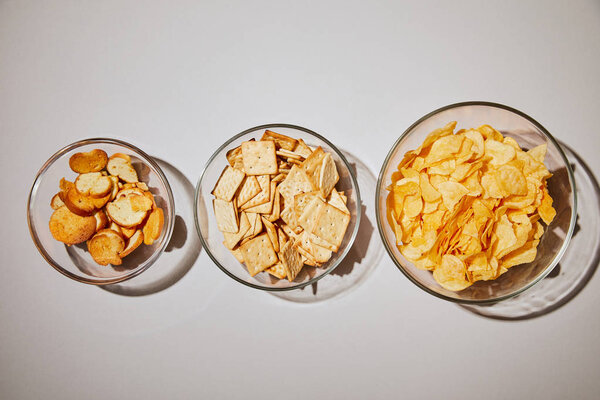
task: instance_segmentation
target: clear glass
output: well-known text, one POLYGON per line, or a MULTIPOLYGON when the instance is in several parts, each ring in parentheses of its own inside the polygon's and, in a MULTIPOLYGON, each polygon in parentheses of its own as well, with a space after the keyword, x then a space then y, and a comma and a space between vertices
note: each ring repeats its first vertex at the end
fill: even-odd
POLYGON ((216 265, 230 277, 245 285, 262 290, 273 291, 281 291, 297 289, 315 282, 335 269, 348 253, 356 237, 360 223, 360 194, 355 175, 343 154, 330 142, 316 133, 302 127, 285 124, 270 124, 255 127, 247 130, 231 138, 218 149, 209 160, 197 184, 195 200, 195 216, 196 226, 202 245, 216 265), (295 138, 304 140, 307 145, 315 147, 320 145, 323 150, 330 153, 336 164, 340 178, 336 188, 344 192, 348 198, 347 208, 352 216, 344 238, 338 252, 332 254, 332 258, 320 268, 305 266, 293 282, 278 279, 265 272, 260 273, 252 278, 246 269, 229 251, 223 244, 223 234, 218 230, 212 207, 212 190, 223 169, 227 164, 226 153, 230 150, 253 138, 259 140, 266 129, 295 138))
POLYGON ((451 105, 441 108, 419 119, 403 133, 393 146, 386 158, 379 175, 376 194, 376 209, 378 229, 386 250, 398 268, 415 284, 429 293, 446 300, 463 303, 478 304, 497 302, 514 296, 533 286, 551 272, 566 250, 574 229, 576 220, 576 193, 573 172, 563 151, 557 142, 546 129, 533 119, 522 112, 500 104, 485 102, 466 102, 451 105), (404 258, 395 244, 395 235, 386 218, 386 199, 388 192, 385 188, 391 183, 391 176, 405 153, 418 147, 429 133, 435 129, 443 126, 450 121, 457 121, 457 129, 476 127, 484 124, 488 124, 500 131, 503 135, 514 138, 522 148, 529 149, 546 142, 548 147, 544 164, 553 175, 548 181, 548 190, 553 199, 557 214, 554 220, 546 230, 540 241, 536 258, 533 262, 514 267, 494 281, 479 281, 463 291, 455 292, 444 289, 434 280, 431 272, 418 269, 404 258))
POLYGON ((168 244, 172 233, 175 219, 174 198, 169 184, 163 172, 153 159, 135 146, 115 139, 95 138, 82 140, 69 145, 55 153, 40 169, 32 186, 28 200, 27 215, 31 236, 40 253, 50 265, 63 274, 79 282, 97 285, 111 284, 121 282, 138 275, 147 269, 157 260, 168 244), (129 155, 141 181, 146 183, 155 197, 155 201, 164 210, 164 228, 158 240, 151 246, 143 245, 124 259, 121 266, 102 266, 96 263, 88 252, 86 243, 68 246, 54 239, 49 229, 49 221, 53 210, 50 206, 51 199, 59 190, 60 179, 64 177, 72 182, 78 175, 69 168, 69 159, 74 153, 90 151, 97 148, 103 150, 109 155, 119 152, 129 155))

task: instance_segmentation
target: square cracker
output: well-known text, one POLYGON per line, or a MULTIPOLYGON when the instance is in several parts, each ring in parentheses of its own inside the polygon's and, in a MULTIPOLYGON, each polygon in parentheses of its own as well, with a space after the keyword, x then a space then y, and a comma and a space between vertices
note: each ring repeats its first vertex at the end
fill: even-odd
POLYGON ((313 187, 313 190, 319 190, 319 180, 320 168, 322 164, 323 159, 326 154, 321 147, 316 148, 310 155, 310 156, 306 158, 302 164, 302 168, 305 172, 311 183, 313 187))
POLYGON ((298 139, 298 142, 295 149, 293 151, 298 154, 299 154, 304 158, 308 158, 312 152, 312 150, 305 143, 302 139, 298 139))
POLYGON ((237 203, 238 207, 242 206, 249 201, 259 193, 261 192, 261 188, 255 176, 247 176, 238 191, 237 196, 237 203))
POLYGON ((246 213, 250 226, 250 228, 242 238, 242 239, 251 238, 257 235, 261 232, 262 228, 262 223, 260 214, 254 213, 246 213))
POLYGON ((265 271, 279 279, 285 279, 287 276, 285 269, 282 263, 280 262, 279 262, 274 265, 266 269, 265 271))
POLYGON ((336 251, 336 247, 326 241, 311 233, 309 235, 309 239, 313 245, 315 245, 324 248, 333 252, 336 251))
POLYGON ((350 213, 346 205, 346 203, 343 197, 334 188, 331 192, 327 200, 328 203, 342 211, 348 214, 350 214, 350 213))
POLYGON ((328 204, 326 204, 321 210, 316 222, 311 232, 320 238, 330 243, 335 246, 337 251, 342 242, 347 228, 350 221, 350 215, 328 204))
POLYGON ((275 252, 279 252, 279 250, 280 250, 278 237, 277 230, 273 224, 264 217, 262 217, 262 222, 265 228, 267 234, 272 244, 275 251, 275 252))
POLYGON ((299 218, 302 214, 307 205, 315 198, 321 198, 321 195, 319 191, 312 191, 314 192, 302 193, 298 194, 294 196, 294 200, 293 207, 297 217, 299 218))
POLYGON ((277 187, 275 190, 275 194, 273 200, 273 205, 271 213, 269 215, 265 215, 268 221, 273 222, 277 221, 280 217, 281 207, 281 197, 279 193, 279 189, 277 187))
POLYGON ((233 149, 232 149, 227 152, 226 157, 228 161, 231 166, 238 169, 243 170, 243 163, 241 150, 241 146, 239 146, 233 149))
POLYGON ((233 233, 237 233, 239 229, 237 215, 237 211, 234 206, 233 202, 229 202, 221 199, 213 199, 213 205, 215 216, 217 223, 218 229, 223 232, 233 233))
POLYGON ((292 206, 286 206, 282 211, 281 209, 280 216, 281 220, 289 227, 293 230, 294 229, 298 226, 298 222, 294 211, 292 206))
POLYGON ((245 212, 242 212, 239 220, 240 220, 238 232, 234 233, 223 232, 224 238, 224 242, 225 246, 229 249, 233 249, 252 227, 245 212))
POLYGON ((296 247, 290 239, 283 247, 280 252, 280 258, 285 270, 288 279, 291 283, 294 280, 302 268, 303 264, 301 256, 296 247))
POLYGON ((284 135, 268 130, 266 130, 261 138, 261 141, 274 141, 279 148, 290 151, 293 151, 297 144, 297 140, 288 136, 284 135))
POLYGON ((270 198, 268 202, 252 207, 246 209, 247 212, 253 212, 263 214, 271 214, 273 207, 273 201, 276 193, 277 183, 272 181, 270 184, 270 198))
POLYGON ((241 209, 244 210, 266 203, 270 200, 270 179, 269 175, 263 175, 255 177, 260 187, 261 191, 257 194, 251 199, 241 206, 241 209))
POLYGON ((244 259, 243 259, 241 251, 239 247, 236 248, 229 251, 234 255, 234 256, 240 263, 244 263, 244 259))
POLYGON ((251 276, 254 276, 258 273, 263 271, 278 261, 278 257, 273 248, 271 242, 266 233, 265 233, 252 239, 240 246, 241 252, 248 270, 251 276))
POLYGON ((275 142, 271 141, 248 141, 242 143, 242 154, 244 170, 249 175, 261 175, 278 174, 278 168, 275 145, 275 142))
POLYGON ((339 175, 337 171, 336 165, 330 153, 327 153, 323 159, 319 175, 319 188, 323 197, 327 198, 339 180, 339 175))
POLYGON ((284 198, 291 203, 293 203, 293 199, 296 194, 307 192, 310 192, 314 190, 310 181, 305 171, 295 164, 291 169, 284 181, 279 185, 279 191, 284 198))
POLYGON ((306 204, 301 216, 298 219, 298 225, 302 227, 306 232, 312 232, 313 229, 317 220, 321 214, 321 209, 327 204, 319 197, 314 197, 307 206, 306 204))
POLYGON ((226 166, 216 184, 212 192, 213 195, 218 198, 227 201, 231 201, 243 180, 244 180, 245 174, 244 172, 234 168, 230 166, 226 166))

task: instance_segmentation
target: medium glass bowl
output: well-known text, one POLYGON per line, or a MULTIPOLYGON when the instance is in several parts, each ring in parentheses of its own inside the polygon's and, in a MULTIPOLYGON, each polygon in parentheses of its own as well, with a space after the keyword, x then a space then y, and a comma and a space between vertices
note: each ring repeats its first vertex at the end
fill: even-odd
POLYGON ((236 135, 223 144, 211 157, 204 169, 196 187, 195 204, 195 220, 198 233, 203 246, 209 256, 219 268, 229 276, 242 284, 258 289, 269 291, 283 291, 297 289, 313 283, 333 271, 345 257, 352 246, 357 234, 361 216, 360 209, 361 200, 359 190, 354 171, 342 153, 328 140, 314 132, 302 127, 285 124, 269 124, 251 128, 236 135), (311 267, 305 265, 294 281, 290 282, 284 279, 280 280, 263 271, 252 278, 244 265, 239 262, 222 243, 224 239, 223 234, 218 230, 212 206, 213 197, 211 193, 222 171, 228 163, 225 154, 230 150, 253 138, 259 140, 266 129, 298 139, 303 139, 306 144, 313 147, 321 146, 324 151, 331 153, 340 177, 336 190, 344 191, 348 199, 347 207, 350 212, 351 219, 338 252, 333 253, 331 259, 320 268, 311 267))
POLYGON ((175 220, 174 199, 170 186, 164 174, 156 162, 143 151, 132 145, 116 139, 96 138, 82 140, 71 144, 58 151, 41 167, 34 181, 28 200, 27 215, 31 236, 41 255, 59 272, 79 282, 97 285, 111 284, 124 281, 138 275, 147 269, 158 259, 170 240, 175 220), (69 159, 74 153, 90 151, 94 149, 103 149, 109 156, 116 152, 130 155, 132 164, 138 174, 140 181, 145 182, 154 195, 157 205, 164 210, 164 226, 160 236, 151 246, 143 244, 125 258, 120 266, 101 266, 94 261, 89 253, 85 242, 77 245, 68 246, 54 239, 49 229, 49 220, 54 210, 50 206, 50 200, 59 190, 60 179, 64 177, 72 182, 78 175, 69 168, 69 159))
POLYGON ((462 303, 480 304, 497 302, 515 296, 534 285, 550 273, 565 252, 575 227, 576 219, 576 193, 573 172, 561 147, 548 131, 532 118, 517 110, 500 104, 476 101, 452 104, 429 113, 418 120, 403 133, 392 147, 384 162, 379 175, 376 193, 376 210, 378 230, 388 253, 398 268, 415 284, 430 294, 446 300, 462 303), (547 168, 553 175, 547 182, 549 192, 554 201, 553 205, 558 213, 541 238, 535 260, 530 263, 515 266, 495 280, 487 281, 479 281, 463 291, 455 292, 443 288, 434 280, 431 272, 418 269, 401 254, 395 243, 395 235, 386 218, 386 199, 388 192, 385 188, 391 183, 391 176, 406 152, 418 147, 429 133, 435 129, 442 127, 450 121, 457 121, 456 129, 473 128, 486 124, 490 125, 506 136, 514 138, 523 149, 529 149, 543 143, 547 143, 547 153, 544 161, 547 168))

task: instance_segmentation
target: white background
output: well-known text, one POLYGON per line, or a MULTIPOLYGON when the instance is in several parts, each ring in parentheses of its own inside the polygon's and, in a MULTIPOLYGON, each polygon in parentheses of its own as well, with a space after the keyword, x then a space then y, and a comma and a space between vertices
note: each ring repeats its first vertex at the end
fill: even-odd
MULTIPOLYGON (((526 112, 578 152, 598 175, 600 168, 600 3, 588 1, 434 2, 188 1, 0 1, 0 106, 2 207, 0 301, 0 399, 220 398, 598 398, 600 361, 600 281, 596 275, 580 294, 564 306, 546 316, 519 322, 505 322, 479 317, 458 306, 430 296, 406 280, 386 255, 366 282, 348 294, 319 304, 299 305, 241 285, 220 272, 203 250, 188 273, 167 289, 147 296, 125 296, 71 281, 46 264, 31 242, 26 223, 26 200, 31 183, 43 162, 60 147, 82 138, 104 136, 121 138, 176 166, 194 185, 208 157, 227 138, 249 127, 270 122, 296 123, 318 132, 365 162, 376 175, 391 144, 414 120, 441 106, 459 101, 482 100, 501 102, 526 112)), ((195 233, 192 219, 186 218, 188 238, 195 233)), ((151 268, 170 268, 160 262, 151 268)))

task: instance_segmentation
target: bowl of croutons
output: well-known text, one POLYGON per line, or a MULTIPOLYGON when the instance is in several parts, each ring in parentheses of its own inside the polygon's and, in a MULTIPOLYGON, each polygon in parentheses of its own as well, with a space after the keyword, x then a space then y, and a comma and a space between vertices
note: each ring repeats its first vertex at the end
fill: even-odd
POLYGON ((28 225, 35 245, 45 260, 59 272, 79 282, 98 285, 118 283, 138 275, 151 266, 166 248, 172 234, 174 223, 174 199, 168 180, 159 166, 151 157, 135 146, 117 139, 97 138, 78 141, 61 149, 48 159, 40 169, 31 188, 27 208, 28 225))

